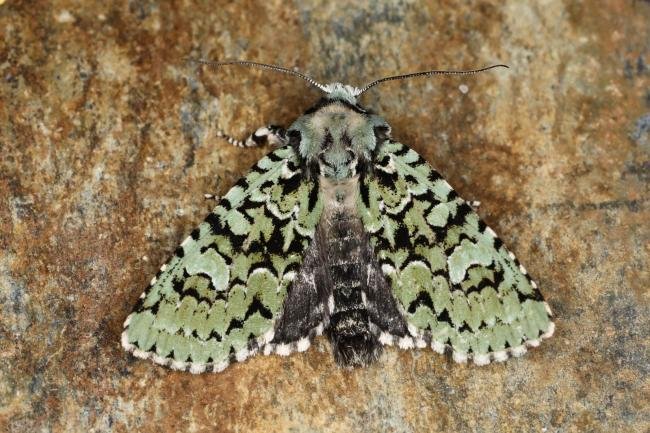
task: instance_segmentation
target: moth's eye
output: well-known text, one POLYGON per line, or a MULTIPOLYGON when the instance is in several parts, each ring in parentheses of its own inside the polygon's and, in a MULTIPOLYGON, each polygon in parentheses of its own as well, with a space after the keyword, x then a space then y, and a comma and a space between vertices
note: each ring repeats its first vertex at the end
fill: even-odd
POLYGON ((295 130, 289 130, 287 134, 288 135, 289 143, 292 146, 297 147, 300 143, 301 139, 301 135, 299 131, 295 130))
POLYGON ((390 137, 391 128, 389 126, 385 125, 381 125, 379 126, 375 126, 374 129, 374 133, 376 140, 377 143, 381 143, 390 137))

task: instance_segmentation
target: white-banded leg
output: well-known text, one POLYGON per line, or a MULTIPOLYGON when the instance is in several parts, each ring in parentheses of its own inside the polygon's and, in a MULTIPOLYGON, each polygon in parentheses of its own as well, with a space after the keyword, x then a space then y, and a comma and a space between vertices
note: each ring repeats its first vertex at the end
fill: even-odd
POLYGON ((279 146, 286 143, 286 133, 285 129, 277 125, 268 125, 259 128, 254 132, 244 141, 236 139, 226 134, 222 131, 218 129, 217 136, 223 138, 231 144, 237 147, 252 147, 263 146, 269 144, 275 146, 279 146))
POLYGON ((204 193, 204 198, 206 201, 210 200, 215 202, 216 204, 220 199, 220 197, 216 195, 208 193, 204 193))
POLYGON ((481 202, 479 201, 469 201, 468 204, 472 207, 474 211, 477 211, 481 204, 481 202))

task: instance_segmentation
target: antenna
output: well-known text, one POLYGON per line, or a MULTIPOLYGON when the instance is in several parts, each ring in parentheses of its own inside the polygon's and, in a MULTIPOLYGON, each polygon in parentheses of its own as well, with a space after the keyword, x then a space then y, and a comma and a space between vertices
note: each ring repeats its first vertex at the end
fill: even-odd
POLYGON ((328 92, 327 88, 310 77, 297 71, 276 65, 260 63, 251 61, 225 61, 221 62, 209 61, 201 59, 194 59, 188 58, 187 61, 190 62, 217 68, 218 67, 230 65, 239 65, 271 70, 296 76, 306 81, 312 85, 327 93, 328 92))
POLYGON ((470 70, 431 70, 386 77, 373 81, 359 89, 359 95, 378 84, 388 81, 405 79, 414 77, 438 75, 467 75, 474 74, 500 67, 509 68, 509 66, 502 64, 497 64, 478 69, 470 70))

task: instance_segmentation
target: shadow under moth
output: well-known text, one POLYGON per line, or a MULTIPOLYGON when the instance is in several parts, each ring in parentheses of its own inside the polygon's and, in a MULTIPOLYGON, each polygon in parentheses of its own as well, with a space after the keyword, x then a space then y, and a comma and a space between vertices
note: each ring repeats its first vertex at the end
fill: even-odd
POLYGON ((470 71, 429 71, 383 78, 360 88, 338 83, 323 85, 294 70, 251 62, 195 62, 213 66, 236 64, 260 67, 297 75, 323 91, 324 97, 286 129, 275 126, 261 127, 244 142, 222 135, 237 146, 275 145, 275 149, 262 159, 228 191, 209 215, 177 249, 174 256, 160 269, 126 320, 121 342, 124 348, 135 355, 178 370, 220 372, 231 363, 260 353, 285 355, 307 349, 315 336, 323 334, 329 339, 336 362, 342 366, 364 366, 378 359, 384 345, 396 345, 403 349, 431 347, 437 353, 450 352, 455 361, 482 365, 520 355, 554 333, 551 310, 525 269, 465 200, 415 151, 391 138, 391 128, 383 118, 357 103, 359 95, 380 82, 422 75, 475 73, 501 65, 470 71))

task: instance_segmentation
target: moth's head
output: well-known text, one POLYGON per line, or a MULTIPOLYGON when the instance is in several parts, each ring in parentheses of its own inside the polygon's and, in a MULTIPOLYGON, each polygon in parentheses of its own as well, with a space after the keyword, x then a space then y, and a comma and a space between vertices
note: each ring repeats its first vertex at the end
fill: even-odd
POLYGON ((321 175, 337 180, 348 178, 356 174, 358 165, 369 161, 379 145, 389 137, 390 127, 382 118, 359 105, 357 101, 359 96, 371 88, 383 82, 421 76, 440 75, 461 75, 472 74, 498 67, 509 67, 499 64, 475 70, 447 71, 443 70, 432 70, 385 77, 373 81, 359 88, 354 86, 337 82, 323 85, 310 77, 295 70, 279 66, 247 61, 212 62, 203 60, 190 60, 195 63, 216 67, 228 65, 240 65, 272 70, 300 77, 324 93, 323 98, 294 122, 287 131, 290 144, 296 148, 305 164, 317 167, 321 175))
POLYGON ((338 99, 346 101, 351 104, 356 105, 357 101, 357 96, 362 93, 360 89, 354 86, 349 85, 335 82, 323 86, 323 90, 327 99, 335 100, 338 99))

